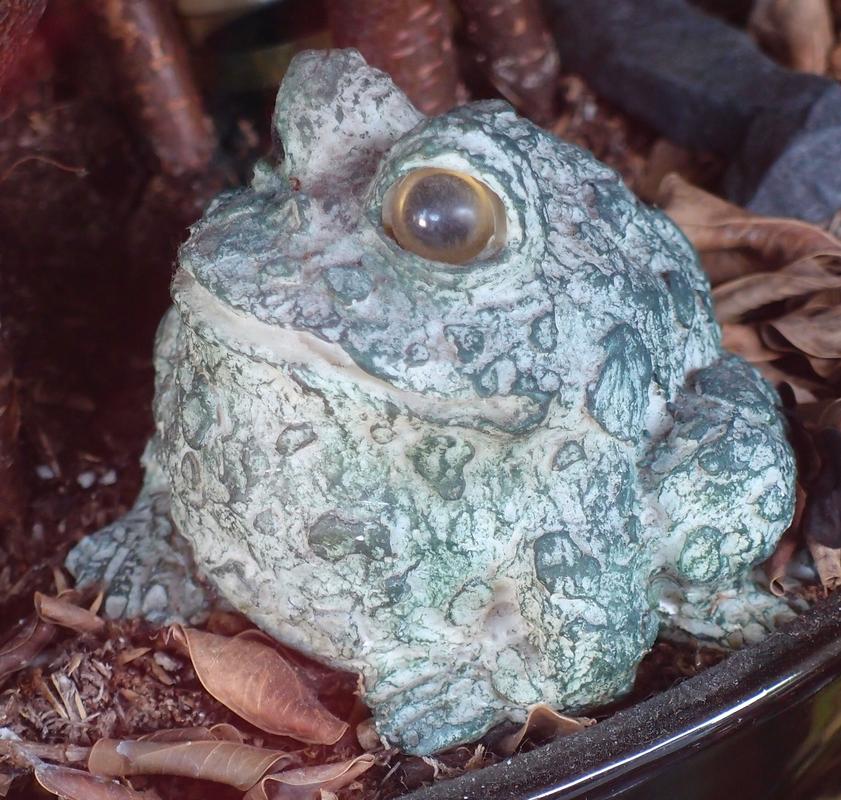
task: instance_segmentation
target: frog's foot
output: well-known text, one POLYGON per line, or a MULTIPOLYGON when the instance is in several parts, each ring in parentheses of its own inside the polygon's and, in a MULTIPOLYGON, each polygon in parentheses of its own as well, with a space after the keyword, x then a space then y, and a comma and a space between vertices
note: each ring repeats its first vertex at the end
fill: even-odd
POLYGON ((654 517, 667 524, 655 567, 677 576, 686 586, 705 585, 711 594, 719 587, 730 585, 735 579, 769 557, 792 518, 794 506, 794 461, 776 405, 777 397, 754 369, 737 357, 725 357, 696 373, 675 404, 675 425, 651 456, 648 474, 654 483, 650 490, 654 517))
POLYGON ((94 534, 84 538, 68 555, 66 565, 81 587, 94 584, 101 586, 105 592, 104 613, 111 618, 143 617, 157 624, 180 622, 196 624, 206 617, 212 605, 212 592, 198 576, 189 544, 175 529, 169 515, 169 496, 167 488, 153 487, 148 479, 134 506, 125 516, 94 534))
POLYGON ((808 607, 806 602, 795 598, 789 600, 776 596, 769 590, 767 580, 761 568, 756 568, 752 573, 734 580, 730 585, 712 591, 706 586, 683 587, 672 581, 661 589, 658 610, 663 627, 660 633, 669 638, 682 638, 687 634, 697 639, 734 649, 760 641, 808 607))
POLYGON ((412 754, 426 756, 465 741, 474 741, 480 737, 494 724, 511 717, 510 709, 493 690, 487 675, 480 676, 478 671, 469 664, 459 664, 440 670, 429 670, 425 676, 406 687, 400 677, 386 678, 365 689, 364 698, 374 712, 375 725, 382 739, 390 745, 412 754))

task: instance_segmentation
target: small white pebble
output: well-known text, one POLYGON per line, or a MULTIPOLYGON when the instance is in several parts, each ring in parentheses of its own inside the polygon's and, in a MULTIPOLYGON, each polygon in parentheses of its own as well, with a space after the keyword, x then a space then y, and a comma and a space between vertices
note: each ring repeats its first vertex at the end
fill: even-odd
POLYGON ((36 473, 39 478, 43 480, 50 480, 54 478, 55 474, 50 466, 45 464, 36 466, 36 473))
POLYGON ((100 485, 107 486, 114 485, 117 481, 117 472, 113 469, 108 469, 102 476, 99 480, 100 485))
POLYGON ((77 476, 77 483, 84 489, 88 489, 92 487, 96 481, 96 474, 92 471, 88 470, 81 473, 77 476))
POLYGON ((165 670, 172 672, 179 670, 181 666, 180 662, 165 653, 160 651, 156 651, 153 656, 154 661, 165 670))

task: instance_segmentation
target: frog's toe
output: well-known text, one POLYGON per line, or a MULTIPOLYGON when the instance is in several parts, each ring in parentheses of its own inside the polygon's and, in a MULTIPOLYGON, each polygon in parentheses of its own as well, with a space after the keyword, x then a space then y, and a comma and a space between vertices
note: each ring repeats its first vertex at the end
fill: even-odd
POLYGON ((767 588, 767 582, 759 567, 752 572, 735 578, 728 584, 711 593, 708 587, 696 586, 679 586, 674 582, 661 589, 658 610, 664 624, 663 632, 667 637, 685 634, 731 648, 737 648, 760 641, 783 624, 794 618, 798 612, 805 610, 805 601, 774 596, 767 588))
POLYGON ((66 567, 76 578, 78 586, 99 585, 105 591, 104 614, 111 618, 143 617, 157 624, 180 622, 196 624, 206 617, 211 605, 210 591, 199 578, 188 542, 176 532, 169 516, 169 497, 167 492, 151 493, 144 490, 131 510, 119 520, 80 541, 67 556, 66 567))
POLYGON ((495 693, 487 676, 480 677, 470 664, 459 664, 446 671, 427 675, 425 680, 395 691, 396 685, 384 677, 366 689, 365 698, 374 710, 374 719, 378 732, 387 743, 412 754, 425 755, 441 751, 458 743, 479 739, 494 723, 510 717, 510 711, 495 693))

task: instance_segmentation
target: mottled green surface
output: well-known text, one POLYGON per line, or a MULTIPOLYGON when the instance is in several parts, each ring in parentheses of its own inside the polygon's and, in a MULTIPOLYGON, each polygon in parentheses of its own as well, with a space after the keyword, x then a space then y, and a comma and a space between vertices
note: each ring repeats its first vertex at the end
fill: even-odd
MULTIPOLYGON (((422 118, 386 78, 349 51, 303 54, 294 61, 279 94, 275 125, 286 156, 277 166, 260 165, 250 188, 218 198, 183 248, 173 288, 175 306, 162 325, 156 349, 155 457, 170 487, 172 519, 193 546, 197 562, 225 598, 278 638, 333 664, 360 671, 381 734, 400 747, 422 754, 477 737, 498 720, 523 718, 527 705, 542 702, 574 711, 624 692, 665 616, 692 627, 716 592, 724 592, 770 552, 792 515, 793 465, 772 391, 744 361, 722 354, 705 277, 689 244, 662 214, 639 204, 609 168, 518 117, 503 102, 476 103, 435 119, 422 118), (382 229, 384 193, 409 170, 436 165, 473 174, 498 194, 506 210, 508 239, 502 251, 462 267, 430 262, 402 250, 382 229)), ((745 620, 729 610, 709 623, 723 636, 745 620)))

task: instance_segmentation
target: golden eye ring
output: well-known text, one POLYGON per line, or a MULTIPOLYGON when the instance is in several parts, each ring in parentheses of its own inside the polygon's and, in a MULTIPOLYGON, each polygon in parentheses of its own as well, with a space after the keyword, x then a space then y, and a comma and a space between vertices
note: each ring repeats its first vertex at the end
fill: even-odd
POLYGON ((505 244, 506 226, 505 210, 501 200, 486 184, 466 173, 440 168, 416 168, 397 182, 387 191, 383 205, 383 225, 388 234, 404 249, 426 259, 457 265, 467 264, 481 255, 491 255, 505 244))

